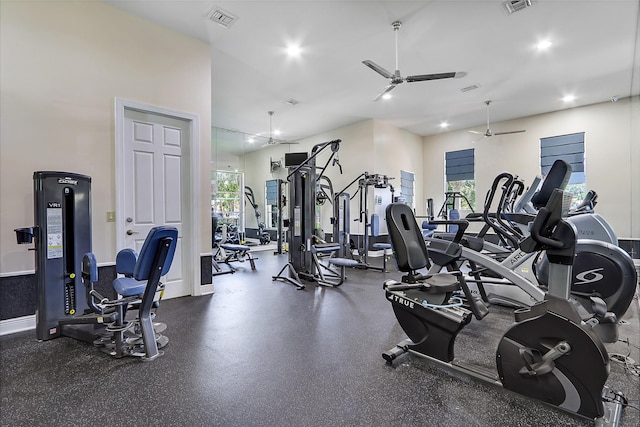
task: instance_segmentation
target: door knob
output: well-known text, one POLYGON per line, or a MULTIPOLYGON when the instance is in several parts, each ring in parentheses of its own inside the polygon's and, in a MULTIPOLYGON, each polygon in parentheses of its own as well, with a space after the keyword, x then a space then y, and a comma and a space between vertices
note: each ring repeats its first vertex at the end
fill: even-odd
POLYGON ((140 234, 137 232, 135 232, 131 230, 127 230, 126 233, 127 235, 140 234))

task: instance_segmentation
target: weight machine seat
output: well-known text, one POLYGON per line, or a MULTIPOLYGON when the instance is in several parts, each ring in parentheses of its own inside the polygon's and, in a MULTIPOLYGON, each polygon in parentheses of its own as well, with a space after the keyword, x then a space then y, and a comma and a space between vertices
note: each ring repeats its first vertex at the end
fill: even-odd
POLYGON ((133 273, 138 256, 134 250, 130 248, 126 248, 120 251, 119 251, 116 257, 116 273, 124 275, 126 277, 133 277, 133 273))
POLYGON ((166 258, 163 264, 160 276, 166 275, 171 266, 178 238, 178 232, 175 227, 163 226, 159 226, 151 229, 145 240, 132 272, 132 277, 121 277, 114 280, 113 285, 115 291, 124 297, 139 295, 144 293, 147 285, 147 280, 151 277, 158 254, 161 248, 160 241, 169 237, 171 241, 166 258))
POLYGON ((351 259, 343 258, 331 258, 327 261, 331 264, 342 267, 355 267, 359 265, 359 262, 355 260, 351 259))
POLYGON ((340 247, 337 243, 317 243, 313 245, 312 246, 312 251, 318 253, 328 253, 337 251, 341 248, 340 247))
POLYGON ((375 249, 392 249, 392 245, 389 243, 375 243, 371 246, 375 249))

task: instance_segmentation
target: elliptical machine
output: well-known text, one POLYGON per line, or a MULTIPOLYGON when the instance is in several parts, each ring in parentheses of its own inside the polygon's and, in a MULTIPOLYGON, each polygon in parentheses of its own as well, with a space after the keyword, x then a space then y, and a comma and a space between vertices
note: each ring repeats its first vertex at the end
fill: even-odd
MULTIPOLYGON (((517 247, 527 237, 511 222, 520 215, 519 223, 526 224, 534 220, 535 215, 505 213, 503 208, 516 180, 513 175, 503 172, 495 178, 486 198, 482 216, 485 223, 485 231, 491 228, 503 243, 504 247, 487 242, 482 232, 476 237, 466 235, 455 243, 463 243, 462 256, 470 264, 468 283, 477 289, 487 302, 515 307, 526 307, 542 299, 545 291, 538 285, 547 286, 546 273, 549 264, 545 254, 527 253, 517 247), (491 212, 494 199, 499 199, 495 212, 491 212), (502 194, 498 197, 501 188, 502 194)), ((602 241, 578 238, 572 272, 572 294, 588 310, 592 310, 593 297, 602 299, 610 311, 621 317, 629 307, 635 293, 637 278, 635 267, 629 255, 619 247, 602 241)), ((561 161, 556 161, 549 176, 553 179, 545 181, 540 192, 535 194, 536 205, 545 206, 554 190, 553 185, 563 185, 557 177, 568 179, 567 171, 570 166, 561 161)), ((431 255, 442 251, 442 238, 452 239, 446 235, 437 234, 432 238, 427 239, 431 255)), ((567 221, 574 225, 570 216, 567 221)))
MULTIPOLYGON (((484 368, 471 365, 455 359, 454 345, 457 334, 472 320, 472 311, 464 307, 461 298, 454 296, 465 282, 452 273, 448 279, 441 274, 434 276, 423 276, 416 271, 428 265, 428 254, 412 211, 403 205, 393 204, 386 209, 387 222, 399 269, 407 274, 402 279, 403 283, 388 281, 384 286, 387 298, 391 303, 399 323, 409 338, 403 341, 382 355, 389 365, 404 352, 411 352, 452 369, 557 407, 574 414, 594 420, 599 425, 616 426, 620 419, 624 397, 604 387, 609 371, 607 350, 592 329, 600 322, 596 317, 584 321, 569 300, 572 264, 576 248, 576 229, 562 218, 563 208, 563 191, 556 190, 545 207, 540 210, 531 227, 531 235, 520 244, 520 248, 527 252, 546 250, 549 258, 549 290, 543 301, 515 312, 515 323, 502 335, 496 351, 497 375, 484 368)), ((606 313, 602 318, 608 321, 616 319, 614 313, 606 313)))

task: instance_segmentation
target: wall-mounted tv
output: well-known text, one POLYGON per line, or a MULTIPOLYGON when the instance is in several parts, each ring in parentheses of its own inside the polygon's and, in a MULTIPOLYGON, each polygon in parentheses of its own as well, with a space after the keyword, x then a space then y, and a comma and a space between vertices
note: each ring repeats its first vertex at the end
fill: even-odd
POLYGON ((308 157, 308 153, 304 152, 300 152, 298 153, 285 153, 285 167, 290 167, 297 166, 303 163, 308 157))

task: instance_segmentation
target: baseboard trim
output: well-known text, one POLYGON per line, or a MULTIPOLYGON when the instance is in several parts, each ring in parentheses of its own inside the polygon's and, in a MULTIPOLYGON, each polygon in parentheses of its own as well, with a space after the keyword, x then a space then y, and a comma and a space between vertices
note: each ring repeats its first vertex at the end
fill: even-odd
POLYGON ((25 316, 16 318, 8 319, 0 321, 0 336, 35 329, 36 325, 36 319, 35 314, 33 315, 25 316))

